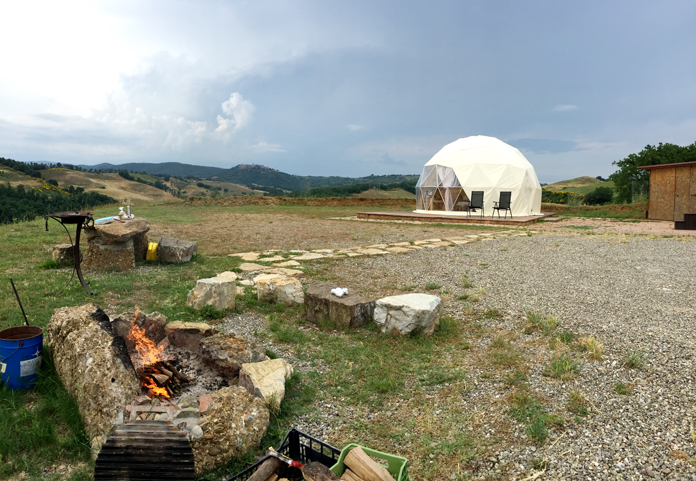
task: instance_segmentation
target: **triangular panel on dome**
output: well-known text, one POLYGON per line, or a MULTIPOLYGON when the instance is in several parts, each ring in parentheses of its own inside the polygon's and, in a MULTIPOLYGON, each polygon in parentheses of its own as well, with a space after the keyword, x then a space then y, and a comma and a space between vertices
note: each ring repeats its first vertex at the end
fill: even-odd
POLYGON ((444 196, 440 189, 437 189, 434 194, 431 203, 431 208, 428 210, 446 210, 445 205, 444 196))
POLYGON ((432 200, 436 192, 436 188, 430 187, 432 188, 422 188, 418 189, 418 196, 419 208, 422 210, 432 210, 432 200))
POLYGON ((449 168, 444 168, 445 175, 441 180, 441 185, 444 187, 450 187, 459 185, 457 177, 453 169, 449 168))
POLYGON ((438 187, 437 171, 436 166, 425 166, 419 180, 419 187, 438 187))

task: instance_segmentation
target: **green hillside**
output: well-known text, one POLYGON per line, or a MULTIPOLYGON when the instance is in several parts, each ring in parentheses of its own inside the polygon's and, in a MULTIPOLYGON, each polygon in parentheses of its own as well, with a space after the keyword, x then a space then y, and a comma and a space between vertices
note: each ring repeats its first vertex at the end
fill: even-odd
POLYGON ((275 194, 298 192, 314 188, 344 186, 362 183, 385 184, 404 182, 414 182, 418 179, 418 175, 403 175, 399 174, 362 177, 357 178, 334 176, 301 176, 289 174, 262 165, 252 164, 241 164, 228 169, 192 165, 172 162, 159 164, 143 163, 129 163, 117 165, 109 164, 101 164, 94 166, 81 166, 87 168, 109 170, 120 170, 124 169, 133 172, 144 172, 151 175, 163 175, 168 174, 173 176, 222 181, 246 186, 253 189, 268 191, 275 194))
POLYGON ((577 178, 554 183, 542 187, 543 190, 552 191, 562 191, 575 192, 581 194, 586 194, 593 191, 599 187, 605 187, 614 188, 614 183, 611 181, 602 181, 590 176, 584 176, 577 178))

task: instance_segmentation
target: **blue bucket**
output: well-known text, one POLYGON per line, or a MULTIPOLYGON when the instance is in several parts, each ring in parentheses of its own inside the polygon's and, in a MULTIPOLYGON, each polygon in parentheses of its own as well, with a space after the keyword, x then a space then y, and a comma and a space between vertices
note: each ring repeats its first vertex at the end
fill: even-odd
POLYGON ((2 382, 13 390, 22 389, 29 389, 33 387, 36 381, 37 374, 42 358, 43 336, 43 329, 31 326, 21 326, 0 331, 0 371, 2 382))

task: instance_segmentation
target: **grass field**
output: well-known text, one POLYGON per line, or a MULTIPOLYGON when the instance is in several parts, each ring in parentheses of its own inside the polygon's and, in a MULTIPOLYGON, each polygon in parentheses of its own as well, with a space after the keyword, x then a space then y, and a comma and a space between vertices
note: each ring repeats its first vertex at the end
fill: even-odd
POLYGON ((367 198, 381 198, 404 199, 412 199, 415 201, 416 197, 415 195, 402 189, 385 190, 375 189, 369 189, 369 190, 362 192, 358 194, 354 194, 354 197, 367 198))

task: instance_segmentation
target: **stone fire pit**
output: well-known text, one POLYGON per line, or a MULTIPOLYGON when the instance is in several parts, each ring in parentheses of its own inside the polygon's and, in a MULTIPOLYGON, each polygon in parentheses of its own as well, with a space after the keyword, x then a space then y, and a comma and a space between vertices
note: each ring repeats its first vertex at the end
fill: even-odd
POLYGON ((292 367, 281 359, 269 360, 263 353, 238 336, 219 333, 204 323, 168 322, 163 314, 125 313, 112 319, 93 303, 78 307, 56 309, 47 329, 57 371, 67 390, 76 400, 84 420, 85 429, 96 455, 114 427, 127 422, 142 420, 169 420, 188 435, 191 442, 197 474, 203 472, 257 447, 265 434, 269 421, 268 401, 280 402, 284 393, 284 380, 292 374, 292 367), (137 326, 156 346, 172 368, 190 381, 169 388, 171 393, 169 398, 155 396, 141 384, 145 370, 133 347, 132 326, 137 326), (244 385, 239 385, 240 370, 244 376, 244 385))

